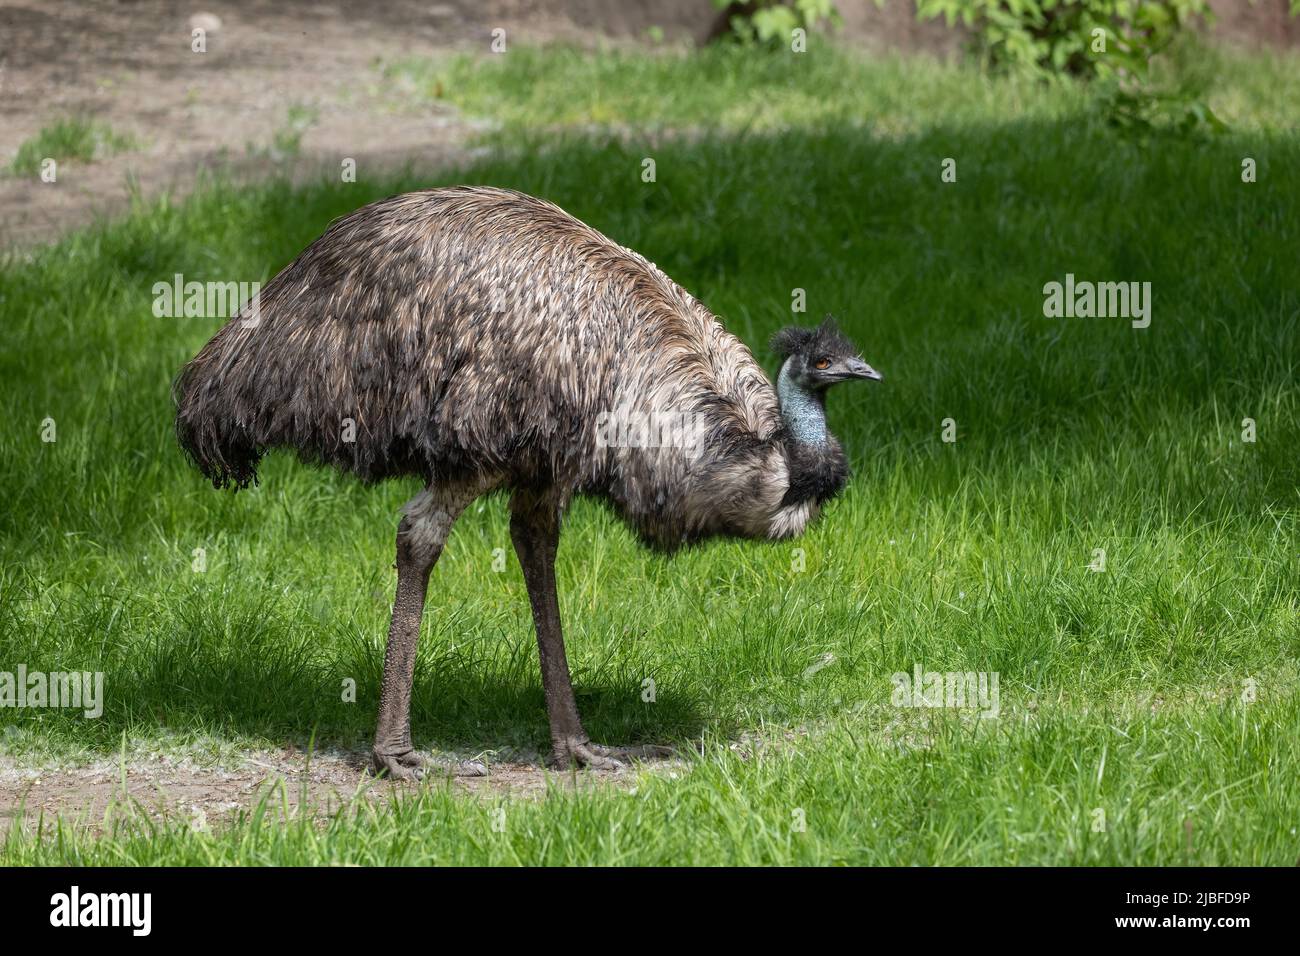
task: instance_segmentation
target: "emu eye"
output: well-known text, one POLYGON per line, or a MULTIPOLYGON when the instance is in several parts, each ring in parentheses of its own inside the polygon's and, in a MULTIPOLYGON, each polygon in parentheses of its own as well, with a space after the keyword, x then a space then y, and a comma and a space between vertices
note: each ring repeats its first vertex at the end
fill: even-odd
POLYGON ((815 368, 819 370, 824 370, 830 367, 830 361, 826 358, 821 358, 815 362, 815 368))

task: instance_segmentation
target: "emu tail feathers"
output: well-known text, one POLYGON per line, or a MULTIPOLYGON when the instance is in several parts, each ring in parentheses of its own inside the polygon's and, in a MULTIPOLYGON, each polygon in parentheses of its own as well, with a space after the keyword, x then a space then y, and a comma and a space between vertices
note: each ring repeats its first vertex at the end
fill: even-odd
POLYGON ((264 452, 236 420, 231 410, 215 398, 212 383, 204 367, 196 361, 185 366, 173 383, 172 396, 177 408, 175 427, 178 443, 192 463, 218 488, 228 487, 244 488, 257 480, 257 466, 264 452))

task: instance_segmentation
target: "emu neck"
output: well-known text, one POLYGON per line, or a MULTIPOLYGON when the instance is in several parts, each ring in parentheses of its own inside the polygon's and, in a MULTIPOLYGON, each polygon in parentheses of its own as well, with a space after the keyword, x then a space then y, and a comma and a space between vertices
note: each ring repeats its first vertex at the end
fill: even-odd
POLYGON ((787 359, 782 367, 778 378, 777 389, 781 414, 795 443, 815 447, 825 447, 828 437, 823 394, 809 390, 795 382, 789 371, 791 359, 787 359))

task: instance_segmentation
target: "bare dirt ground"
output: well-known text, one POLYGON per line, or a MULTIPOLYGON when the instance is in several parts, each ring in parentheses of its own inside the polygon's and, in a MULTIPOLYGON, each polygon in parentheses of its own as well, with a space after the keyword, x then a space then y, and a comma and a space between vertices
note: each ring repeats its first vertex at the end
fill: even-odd
POLYGON ((22 143, 55 117, 84 114, 138 140, 140 148, 89 164, 65 163, 53 185, 31 177, 0 179, 0 245, 22 245, 52 237, 125 208, 132 188, 147 196, 170 190, 182 194, 202 170, 220 168, 239 176, 310 175, 354 157, 360 176, 369 168, 419 162, 435 168, 462 158, 468 126, 449 111, 404 105, 379 91, 379 59, 427 54, 484 40, 489 33, 462 11, 475 4, 367 4, 366 19, 344 14, 344 6, 264 3, 198 5, 159 0, 89 6, 64 0, 0 4, 0 162, 7 164, 22 143), (310 116, 294 156, 276 156, 270 148, 278 133, 292 129, 293 111, 310 116), (219 17, 220 27, 207 33, 207 53, 191 52, 191 21, 203 14, 219 17))
MULTIPOLYGON (((0 0, 0 166, 7 166, 22 143, 56 118, 84 115, 136 140, 138 147, 88 164, 63 163, 54 184, 29 176, 0 175, 0 248, 44 241, 126 207, 131 194, 185 193, 203 170, 219 169, 238 177, 338 175, 342 158, 356 159, 358 175, 406 165, 437 170, 467 158, 466 138, 477 128, 448 106, 411 101, 381 82, 380 64, 404 57, 433 56, 452 50, 488 50, 494 28, 506 29, 509 43, 577 42, 643 33, 647 25, 612 3, 605 11, 536 0, 453 0, 431 3, 402 0, 363 4, 262 0, 214 3, 142 0, 89 4, 72 0, 0 0), (297 132, 302 136, 292 155, 279 155, 274 145, 278 135, 297 132), (194 26, 206 29, 206 53, 191 50, 194 26), (599 13, 602 29, 594 33, 582 19, 599 13)), ((666 4, 669 16, 682 1, 666 4)))
MULTIPOLYGON (((248 812, 264 801, 270 812, 309 815, 321 820, 360 801, 378 803, 414 795, 427 788, 450 786, 467 795, 537 800, 552 787, 571 790, 631 786, 638 776, 634 770, 565 772, 546 770, 538 760, 493 763, 485 776, 452 775, 449 767, 431 770, 421 782, 393 782, 366 775, 364 754, 330 750, 311 754, 287 751, 253 751, 210 764, 179 756, 127 760, 106 759, 75 767, 35 768, 0 756, 0 833, 6 832, 18 817, 29 828, 58 819, 100 831, 116 820, 144 814, 155 820, 184 820, 199 826, 220 825, 241 811, 248 812)), ((682 762, 673 760, 640 765, 657 773, 684 772, 682 762)))

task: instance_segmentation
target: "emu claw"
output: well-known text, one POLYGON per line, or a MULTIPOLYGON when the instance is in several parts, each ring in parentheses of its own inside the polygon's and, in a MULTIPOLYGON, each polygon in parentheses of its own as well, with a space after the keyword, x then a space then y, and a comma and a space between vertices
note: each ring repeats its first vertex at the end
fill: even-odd
POLYGON ((567 768, 574 765, 591 769, 617 771, 624 769, 633 761, 668 758, 674 753, 670 748, 656 745, 642 745, 613 747, 570 738, 563 747, 556 747, 551 763, 557 768, 567 768))

